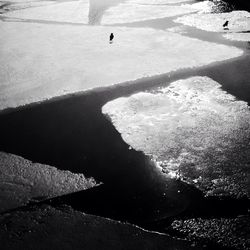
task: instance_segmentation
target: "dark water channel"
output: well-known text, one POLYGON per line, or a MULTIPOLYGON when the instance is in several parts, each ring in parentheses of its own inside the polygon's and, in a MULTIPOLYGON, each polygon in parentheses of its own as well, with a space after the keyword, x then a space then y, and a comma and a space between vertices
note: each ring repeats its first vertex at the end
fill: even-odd
MULTIPOLYGON (((71 95, 61 98, 57 98, 37 104, 27 105, 26 107, 9 110, 0 114, 0 150, 22 156, 27 159, 37 162, 51 165, 63 170, 69 170, 76 173, 83 173, 88 177, 93 177, 104 184, 92 189, 64 196, 51 200, 51 204, 67 204, 78 210, 94 214, 134 223, 150 229, 160 230, 175 217, 180 215, 205 216, 231 216, 246 213, 249 208, 249 200, 236 201, 229 199, 206 199, 199 190, 178 180, 169 179, 158 170, 153 162, 141 152, 134 151, 123 141, 120 135, 109 120, 101 112, 102 105, 113 99, 160 86, 166 86, 172 81, 198 75, 210 77, 222 84, 224 90, 240 99, 250 103, 250 57, 247 43, 237 43, 238 46, 245 49, 245 56, 223 63, 218 63, 197 69, 181 70, 177 72, 149 78, 141 79, 132 83, 127 83, 109 88, 101 88, 83 93, 71 95)), ((203 31, 198 33, 205 40, 203 31)))

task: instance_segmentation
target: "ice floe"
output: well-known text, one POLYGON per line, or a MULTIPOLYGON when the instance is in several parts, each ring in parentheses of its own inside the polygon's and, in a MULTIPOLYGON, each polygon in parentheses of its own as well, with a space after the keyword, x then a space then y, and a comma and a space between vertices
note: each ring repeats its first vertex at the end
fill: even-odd
POLYGON ((87 178, 82 174, 76 174, 69 171, 62 171, 54 167, 38 163, 34 163, 19 156, 2 152, 0 152, 0 187, 1 191, 0 202, 0 212, 21 206, 32 200, 40 200, 86 189, 96 186, 97 184, 93 178, 87 178))
POLYGON ((231 95, 222 90, 220 84, 207 77, 195 77, 174 82, 167 87, 156 90, 152 93, 144 92, 138 93, 126 98, 119 98, 108 103, 102 108, 102 112, 109 117, 126 142, 135 149, 153 157, 167 174, 173 177, 180 177, 184 180, 195 185, 209 195, 227 195, 241 197, 250 194, 248 182, 250 175, 250 111, 247 103, 237 100, 231 95))
POLYGON ((79 23, 88 24, 89 4, 89 0, 78 0, 80 1, 59 2, 55 2, 52 4, 48 4, 43 6, 32 8, 21 9, 10 12, 4 14, 5 17, 22 19, 31 20, 35 20, 55 22, 60 22, 79 23))
POLYGON ((144 77, 162 74, 184 68, 199 67, 215 62, 241 56, 244 52, 237 48, 203 41, 168 32, 149 29, 110 27, 96 27, 72 25, 53 25, 16 22, 0 22, 0 55, 0 109, 18 106, 40 101, 57 96, 116 84, 138 79, 144 77), (109 44, 109 36, 112 31, 115 36, 113 44, 109 44))
POLYGON ((203 30, 215 32, 225 32, 223 25, 225 21, 229 21, 228 26, 228 31, 230 32, 234 32, 249 31, 250 29, 250 13, 246 11, 231 11, 233 12, 223 13, 203 14, 199 13, 188 15, 183 16, 176 19, 175 22, 180 23, 198 28, 203 30))

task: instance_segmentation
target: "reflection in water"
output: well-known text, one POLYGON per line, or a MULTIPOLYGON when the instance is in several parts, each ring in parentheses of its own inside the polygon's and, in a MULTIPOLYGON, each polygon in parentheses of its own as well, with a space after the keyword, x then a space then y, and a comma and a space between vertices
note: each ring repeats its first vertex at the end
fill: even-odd
POLYGON ((99 25, 101 21, 103 15, 106 10, 110 7, 118 4, 124 1, 125 0, 90 0, 89 15, 89 24, 92 25, 99 25))

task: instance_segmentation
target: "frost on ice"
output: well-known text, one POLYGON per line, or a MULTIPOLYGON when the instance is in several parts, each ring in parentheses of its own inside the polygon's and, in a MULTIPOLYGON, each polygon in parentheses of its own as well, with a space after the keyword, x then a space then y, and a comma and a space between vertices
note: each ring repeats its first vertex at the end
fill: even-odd
POLYGON ((98 27, 71 25, 53 25, 16 22, 0 22, 0 55, 0 110, 10 107, 15 107, 26 104, 45 100, 53 97, 116 84, 138 79, 144 77, 162 74, 184 68, 199 67, 218 61, 222 61, 242 55, 242 50, 233 47, 211 43, 168 32, 142 28, 98 27), (109 36, 112 31, 115 35, 114 43, 109 45, 109 36))
POLYGON ((233 96, 223 91, 218 83, 207 77, 195 77, 184 80, 180 80, 172 83, 168 86, 151 93, 142 92, 125 98, 119 98, 108 103, 102 109, 103 113, 110 117, 115 127, 121 134, 123 139, 135 149, 153 157, 167 174, 171 176, 179 176, 184 180, 195 185, 209 195, 227 195, 241 197, 250 194, 248 182, 250 175, 250 144, 250 110, 245 102, 236 100, 233 96))

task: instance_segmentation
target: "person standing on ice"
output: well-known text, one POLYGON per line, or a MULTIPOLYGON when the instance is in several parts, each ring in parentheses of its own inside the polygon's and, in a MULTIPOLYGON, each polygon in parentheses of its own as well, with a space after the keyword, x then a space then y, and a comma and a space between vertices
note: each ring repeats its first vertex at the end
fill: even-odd
POLYGON ((111 32, 110 37, 109 43, 112 43, 114 38, 114 34, 112 33, 111 32))

